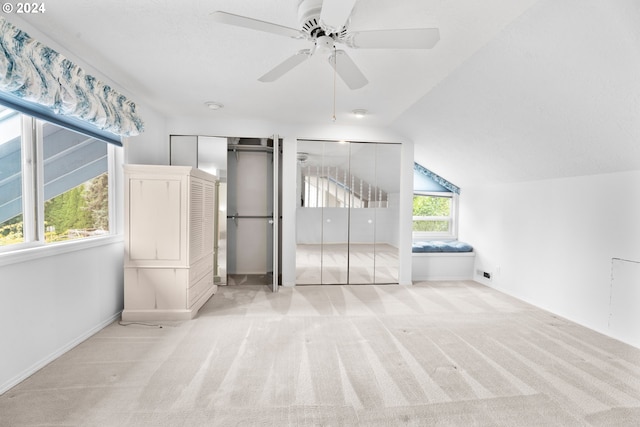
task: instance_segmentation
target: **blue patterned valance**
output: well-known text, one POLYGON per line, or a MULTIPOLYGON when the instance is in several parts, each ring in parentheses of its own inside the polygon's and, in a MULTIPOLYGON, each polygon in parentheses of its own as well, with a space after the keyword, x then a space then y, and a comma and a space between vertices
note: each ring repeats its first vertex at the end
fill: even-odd
POLYGON ((106 84, 87 74, 79 67, 56 51, 42 44, 0 17, 0 90, 22 100, 27 101, 46 107, 55 114, 81 120, 91 124, 101 130, 120 136, 134 136, 143 132, 143 122, 137 114, 135 104, 106 84))
POLYGON ((416 172, 423 176, 427 177, 436 183, 440 186, 451 192, 456 194, 460 194, 460 188, 456 186, 440 176, 429 170, 419 164, 414 162, 414 172, 416 172))

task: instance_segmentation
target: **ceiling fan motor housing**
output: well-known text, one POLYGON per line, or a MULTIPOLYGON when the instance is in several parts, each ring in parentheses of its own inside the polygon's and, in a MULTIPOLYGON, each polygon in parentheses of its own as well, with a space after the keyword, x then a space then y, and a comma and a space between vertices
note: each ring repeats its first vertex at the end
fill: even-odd
POLYGON ((322 5, 322 0, 300 0, 298 4, 298 19, 303 31, 311 35, 311 32, 317 28, 320 29, 320 17, 322 5))
POLYGON ((300 0, 298 4, 298 17, 301 29, 304 33, 308 35, 310 39, 315 40, 319 48, 333 48, 333 44, 330 46, 326 46, 327 41, 318 43, 319 37, 327 36, 334 40, 340 41, 346 37, 347 33, 346 26, 342 28, 339 32, 331 33, 328 29, 323 27, 320 19, 322 8, 322 0, 300 0))

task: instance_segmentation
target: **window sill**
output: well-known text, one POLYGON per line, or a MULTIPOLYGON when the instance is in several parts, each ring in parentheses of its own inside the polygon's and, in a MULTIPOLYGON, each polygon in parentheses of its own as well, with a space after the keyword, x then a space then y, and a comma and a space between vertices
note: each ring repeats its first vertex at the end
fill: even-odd
POLYGON ((79 240, 57 243, 45 244, 7 251, 0 253, 0 266, 2 266, 30 261, 63 254, 73 252, 85 250, 96 247, 104 246, 122 242, 124 240, 122 235, 112 235, 108 236, 88 238, 79 240))
POLYGON ((452 234, 436 234, 418 233, 414 232, 412 235, 412 242, 429 241, 446 241, 457 240, 457 236, 452 234))

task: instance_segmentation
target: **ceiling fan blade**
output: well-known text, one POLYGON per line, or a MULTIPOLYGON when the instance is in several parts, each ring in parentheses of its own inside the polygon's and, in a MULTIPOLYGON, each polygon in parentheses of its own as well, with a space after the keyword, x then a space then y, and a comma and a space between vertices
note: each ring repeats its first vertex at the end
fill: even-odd
POLYGON ((294 55, 290 57, 259 78, 258 80, 262 82, 272 82, 278 79, 291 70, 306 60, 311 56, 311 49, 303 49, 298 52, 294 55))
POLYGON ((351 90, 358 89, 368 84, 367 78, 366 78, 346 52, 342 50, 336 50, 329 58, 329 62, 336 72, 351 90))
POLYGON ((211 14, 214 21, 225 24, 235 26, 261 31, 293 38, 304 38, 304 34, 300 31, 295 29, 264 21, 224 12, 220 11, 216 11, 211 14))
POLYGON ((320 18, 322 24, 328 28, 332 32, 337 32, 341 30, 350 16, 356 1, 357 0, 323 0, 320 18))
POLYGON ((380 30, 370 31, 364 31, 352 33, 350 38, 347 43, 351 47, 355 48, 372 49, 388 48, 395 49, 431 49, 439 40, 439 30, 436 28, 423 28, 419 29, 380 30))

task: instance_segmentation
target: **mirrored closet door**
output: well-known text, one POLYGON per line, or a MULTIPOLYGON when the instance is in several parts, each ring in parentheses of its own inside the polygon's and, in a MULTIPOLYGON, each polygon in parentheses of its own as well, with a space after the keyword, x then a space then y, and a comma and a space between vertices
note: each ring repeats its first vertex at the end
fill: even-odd
POLYGON ((296 284, 369 284, 398 282, 398 246, 399 226, 398 203, 400 187, 400 144, 391 144, 298 140, 298 186, 296 272, 296 284))

